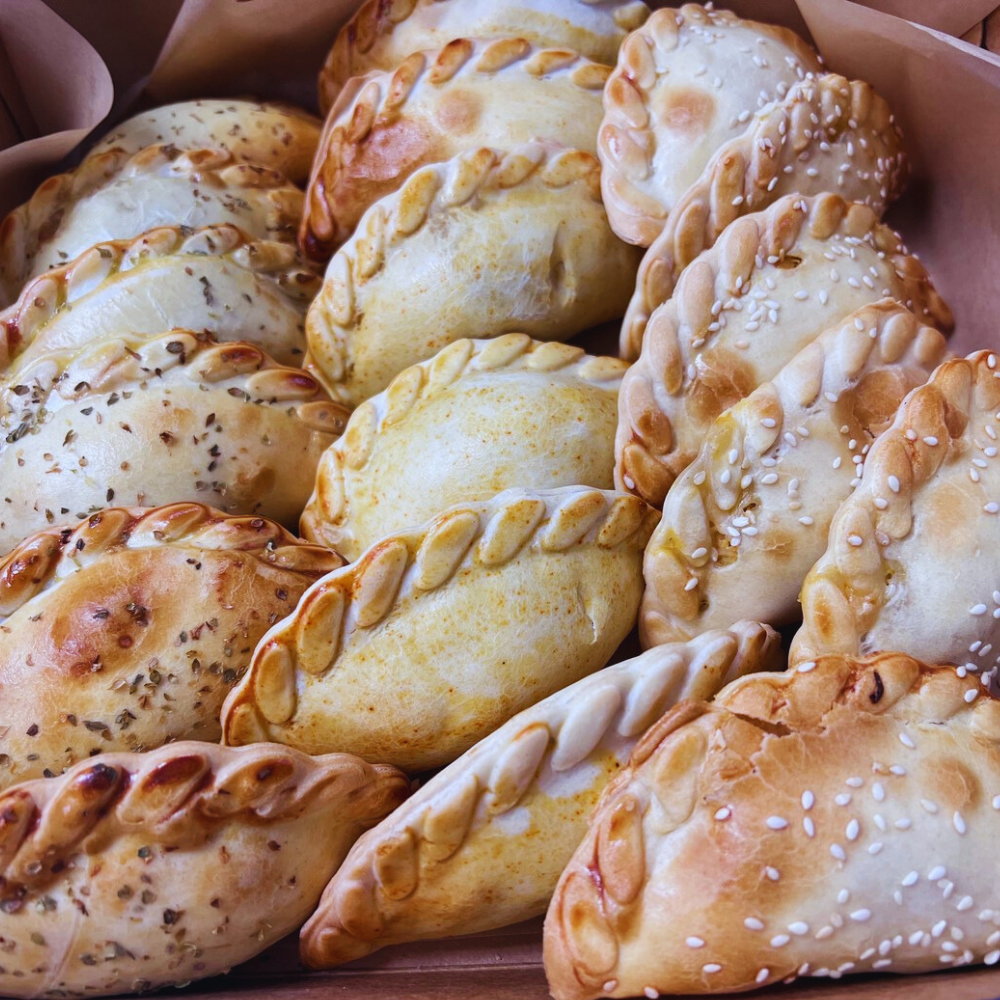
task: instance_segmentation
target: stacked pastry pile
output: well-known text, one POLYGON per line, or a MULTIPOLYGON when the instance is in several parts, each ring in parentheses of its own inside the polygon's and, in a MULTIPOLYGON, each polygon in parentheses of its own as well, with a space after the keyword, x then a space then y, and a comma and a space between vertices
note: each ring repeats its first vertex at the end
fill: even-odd
POLYGON ((1000 394, 993 353, 944 360, 952 316, 921 265, 879 218, 904 185, 903 141, 884 100, 866 84, 825 72, 815 51, 792 32, 693 6, 653 12, 629 0, 368 0, 338 36, 319 80, 326 125, 285 106, 203 100, 130 119, 69 173, 49 180, 0 229, 0 495, 0 825, 0 994, 121 993, 215 974, 301 925, 305 963, 326 968, 398 942, 494 928, 546 912, 545 965, 557 998, 732 991, 798 976, 929 969, 1000 959, 1000 897, 980 871, 1000 823, 1000 705, 988 690, 1000 604, 996 465, 1000 394), (620 319, 622 359, 589 355, 566 340, 620 319), (646 652, 606 667, 637 622, 646 652), (786 670, 774 627, 796 624, 803 615, 786 670))

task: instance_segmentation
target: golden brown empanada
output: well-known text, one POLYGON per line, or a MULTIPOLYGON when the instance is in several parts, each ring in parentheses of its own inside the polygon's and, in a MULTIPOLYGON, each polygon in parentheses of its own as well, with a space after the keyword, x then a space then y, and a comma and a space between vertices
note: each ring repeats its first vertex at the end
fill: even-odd
POLYGON ((927 383, 904 399, 892 425, 869 450, 860 485, 838 510, 830 530, 827 550, 808 574, 802 588, 803 625, 793 641, 792 654, 797 662, 834 652, 860 656, 891 648, 906 651, 932 662, 955 662, 993 677, 1000 659, 1000 574, 1000 461, 997 457, 1000 403, 997 355, 985 351, 945 362, 927 383))
POLYGON ((236 749, 183 741, 146 754, 108 753, 81 763, 60 778, 27 782, 0 795, 0 991, 9 998, 60 997, 141 992, 226 972, 295 929, 313 907, 325 883, 358 835, 405 799, 408 782, 394 767, 373 766, 346 754, 312 758, 272 744, 236 749))
POLYGON ((416 772, 447 764, 519 711, 603 666, 634 624, 641 594, 641 554, 659 514, 631 495, 574 487, 548 491, 509 490, 490 500, 453 506, 425 525, 381 539, 352 564, 329 575, 308 590, 293 614, 263 637, 246 676, 224 704, 222 719, 224 741, 231 744, 275 740, 316 754, 337 747, 416 772))
POLYGON ((452 158, 462 151, 484 147, 506 148, 538 139, 594 154, 601 115, 601 92, 611 67, 590 61, 571 49, 537 48, 522 38, 485 39, 458 38, 438 50, 411 54, 393 71, 376 71, 350 81, 327 118, 307 188, 305 213, 298 236, 305 255, 324 261, 353 231, 367 208, 380 198, 396 190, 418 167, 452 158))
POLYGON ((616 454, 616 483, 659 506, 676 475, 691 462, 713 420, 768 379, 821 332, 863 306, 889 296, 907 306, 919 321, 948 332, 953 318, 918 259, 908 255, 897 234, 879 222, 871 209, 828 193, 811 198, 784 197, 764 211, 738 219, 681 274, 672 298, 655 310, 649 322, 639 359, 627 373, 621 389, 616 454))
POLYGON ((333 552, 300 541, 264 517, 228 517, 201 504, 180 503, 155 509, 109 508, 92 515, 73 530, 53 528, 30 537, 0 561, 0 787, 59 771, 90 755, 112 750, 142 750, 175 739, 218 740, 220 704, 246 668, 258 639, 277 621, 289 613, 309 585, 342 563, 333 552))
POLYGON ((506 152, 483 148, 463 152, 450 161, 421 168, 396 191, 371 206, 352 237, 331 260, 320 292, 305 320, 310 363, 335 398, 354 406, 385 389, 394 376, 464 336, 482 338, 519 331, 546 340, 564 340, 592 326, 621 317, 634 284, 639 252, 618 240, 610 229, 600 195, 600 164, 592 154, 537 142, 518 146, 506 152))
POLYGON ((710 704, 687 702, 666 715, 639 741, 627 768, 608 785, 593 815, 590 829, 561 878, 545 922, 545 967, 556 1000, 742 991, 796 977, 838 978, 847 972, 922 972, 1000 959, 1000 897, 989 860, 1000 832, 1000 705, 969 676, 959 678, 951 667, 929 667, 903 654, 889 653, 867 661, 825 656, 808 671, 752 675, 733 682, 710 704))
POLYGON ((647 247, 658 235, 670 210, 697 179, 719 146, 745 133, 752 115, 775 100, 784 98, 790 87, 821 68, 817 53, 796 34, 785 28, 742 19, 729 12, 709 10, 691 2, 677 9, 658 9, 621 45, 616 69, 608 80, 604 95, 604 119, 600 129, 599 152, 603 166, 602 187, 612 227, 626 241, 647 247))
POLYGON ((645 590, 640 617, 640 631, 644 645, 683 640, 745 614, 776 626, 790 624, 797 616, 800 584, 825 547, 830 523, 841 502, 850 496, 872 442, 890 424, 905 393, 924 382, 946 353, 946 342, 939 330, 921 325, 911 313, 890 299, 858 311, 823 333, 766 382, 715 420, 703 441, 696 459, 676 478, 666 498, 662 518, 650 540, 644 559, 645 590))
POLYGON ((348 961, 395 942, 468 933, 498 927, 543 913, 560 873, 586 831, 588 816, 606 782, 625 762, 638 737, 669 707, 686 698, 710 699, 727 682, 745 673, 776 667, 780 643, 768 627, 742 621, 727 631, 706 633, 689 643, 664 645, 583 679, 517 715, 420 788, 406 804, 358 841, 325 891, 319 908, 302 931, 302 956, 307 965, 322 968, 348 961))

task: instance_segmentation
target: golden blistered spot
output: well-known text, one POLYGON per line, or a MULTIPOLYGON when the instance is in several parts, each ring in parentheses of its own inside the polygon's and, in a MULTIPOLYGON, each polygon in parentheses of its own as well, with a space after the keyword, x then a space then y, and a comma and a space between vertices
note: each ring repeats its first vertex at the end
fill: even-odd
POLYGON ((679 133, 690 141, 708 132, 715 116, 715 99, 703 89, 677 86, 659 89, 653 96, 651 103, 654 115, 662 126, 672 131, 679 133))

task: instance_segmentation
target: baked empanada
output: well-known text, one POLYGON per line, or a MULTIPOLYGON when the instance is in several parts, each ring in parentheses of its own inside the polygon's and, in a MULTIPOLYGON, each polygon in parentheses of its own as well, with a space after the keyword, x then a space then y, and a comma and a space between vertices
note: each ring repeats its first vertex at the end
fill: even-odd
MULTIPOLYGON (((594 154, 601 115, 601 93, 611 67, 590 61, 571 49, 537 48, 519 37, 493 40, 458 38, 436 51, 412 53, 393 71, 376 71, 350 81, 325 122, 306 194, 306 207, 299 233, 300 246, 307 256, 325 260, 354 230, 366 209, 381 197, 396 190, 418 167, 450 159, 463 151, 485 147, 506 148, 538 139, 594 154)), ((440 266, 457 266, 451 259, 440 266)))
POLYGON ((707 629, 722 627, 743 614, 775 626, 791 624, 797 614, 800 584, 825 547, 830 523, 841 502, 850 496, 872 442, 893 421, 899 403, 909 390, 924 383, 946 352, 946 341, 937 329, 920 325, 912 314, 890 299, 860 310, 821 335, 767 381, 713 422, 695 459, 673 483, 664 503, 663 517, 651 537, 644 558, 645 591, 640 616, 640 632, 644 645, 684 640, 707 629))
POLYGON ((0 990, 8 998, 61 997, 142 992, 218 974, 257 954, 298 926, 312 909, 325 883, 358 835, 397 806, 407 795, 407 780, 392 767, 373 766, 346 754, 312 758, 272 744, 236 749, 183 741, 146 754, 108 753, 81 763, 62 777, 25 783, 0 794, 0 990))
POLYGON ((134 239, 110 241, 93 246, 72 261, 27 283, 16 303, 0 313, 0 372, 29 347, 35 352, 71 349, 109 337, 138 333, 158 333, 173 327, 207 332, 220 340, 240 340, 254 343, 280 362, 301 364, 304 351, 304 314, 321 281, 305 266, 293 246, 275 241, 257 241, 230 224, 192 230, 177 226, 155 228, 134 239))
POLYGON ((519 714, 421 787, 408 802, 358 842, 323 894, 319 908, 302 931, 302 957, 309 966, 324 968, 360 957, 380 947, 404 941, 468 933, 499 927, 543 913, 559 876, 587 828, 587 818, 606 782, 625 762, 638 737, 668 708, 685 698, 709 699, 730 680, 748 672, 775 667, 780 644, 768 627, 742 621, 727 631, 706 633, 687 644, 665 645, 587 677, 519 714))
POLYGON ((891 426, 872 447, 866 459, 861 483, 838 511, 831 525, 827 550, 808 574, 802 588, 803 625, 793 641, 792 654, 798 662, 826 653, 866 654, 891 649, 918 654, 929 662, 953 662, 994 676, 1000 657, 1000 575, 1000 460, 997 456, 1000 427, 1000 385, 996 355, 985 351, 943 363, 927 384, 908 395, 891 426))
POLYGON ((647 247, 658 235, 670 210, 699 176, 719 146, 745 133, 752 115, 775 100, 784 98, 789 88, 809 74, 821 72, 817 53, 794 32, 777 26, 741 19, 727 11, 713 11, 692 2, 676 9, 655 10, 642 27, 630 34, 619 50, 617 66, 606 84, 598 150, 603 165, 602 186, 611 226, 626 241, 647 247))
POLYGON ((29 355, 0 381, 0 554, 28 535, 55 523, 80 519, 112 502, 150 506, 185 500, 207 502, 227 513, 260 514, 294 528, 312 491, 319 458, 344 429, 348 412, 330 401, 316 380, 300 369, 279 366, 256 347, 243 343, 219 344, 189 331, 174 331, 156 336, 112 339, 64 353, 29 355))
POLYGON ((714 419, 776 373, 819 334, 859 308, 889 296, 907 306, 919 321, 948 332, 952 326, 952 314, 934 288, 921 262, 907 253, 897 234, 879 222, 872 209, 828 193, 811 198, 786 196, 762 212, 740 218, 682 272, 672 298, 653 311, 638 360, 627 373, 621 389, 616 454, 616 483, 659 506, 676 475, 691 462, 714 419))
POLYGON ((900 195, 907 170, 901 134, 886 102, 866 83, 830 74, 796 83, 783 100, 767 106, 750 121, 746 132, 717 149, 698 179, 677 201, 640 265, 635 291, 622 326, 621 355, 632 360, 638 356, 649 314, 672 295, 678 274, 704 250, 711 246, 728 225, 748 212, 759 211, 786 194, 816 195, 831 190, 847 200, 866 204, 881 218, 889 202, 900 195))
POLYGON ((424 526, 381 539, 352 564, 327 576, 307 591, 293 614, 265 635, 242 682, 227 699, 222 712, 223 740, 231 744, 274 740, 314 753, 350 748, 366 759, 392 762, 414 773, 447 764, 518 712, 603 666, 635 622, 642 586, 640 557, 659 514, 631 495, 574 487, 548 491, 509 490, 488 501, 452 506, 424 526))
POLYGON ((347 80, 373 70, 392 70, 413 52, 439 48, 456 38, 495 38, 517 36, 543 47, 571 47, 592 60, 613 64, 625 35, 641 25, 649 15, 649 8, 639 0, 495 0, 367 0, 341 29, 318 77, 320 110, 327 113, 347 80))
POLYGON ((291 612, 307 587, 343 562, 333 552, 301 542, 276 524, 259 517, 228 517, 201 504, 181 503, 155 509, 107 508, 72 529, 51 529, 30 537, 0 561, 0 786, 57 772, 88 756, 110 750, 142 750, 175 739, 218 740, 221 701, 247 668, 257 640, 277 621, 291 612))
POLYGON ((638 744, 627 768, 608 785, 593 815, 590 829, 561 878, 546 918, 544 964, 556 1000, 740 991, 801 976, 838 978, 847 972, 921 972, 1000 959, 1000 899, 991 859, 1000 831, 1000 705, 969 676, 959 678, 953 668, 926 666, 900 653, 889 653, 868 661, 824 656, 809 673, 756 674, 734 681, 710 704, 687 702, 663 717, 638 744))

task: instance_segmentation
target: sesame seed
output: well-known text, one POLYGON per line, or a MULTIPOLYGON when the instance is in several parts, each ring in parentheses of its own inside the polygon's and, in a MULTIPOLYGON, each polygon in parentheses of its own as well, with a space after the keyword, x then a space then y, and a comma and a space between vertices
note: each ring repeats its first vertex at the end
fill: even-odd
POLYGON ((956 905, 956 909, 959 911, 965 911, 972 908, 974 904, 973 897, 966 895, 956 905))
POLYGON ((970 704, 977 699, 977 692, 973 689, 969 689, 963 697, 965 702, 970 704))
POLYGON ((839 806, 846 806, 852 801, 852 797, 850 793, 840 793, 834 797, 834 802, 839 806))
POLYGON ((886 968, 892 964, 892 960, 887 958, 882 958, 873 963, 872 968, 877 970, 878 969, 886 968))
MULTIPOLYGON (((850 897, 850 891, 846 888, 842 888, 838 893, 837 900, 840 905, 846 904, 850 897)), ((836 926, 840 926, 839 924, 836 926)))
POLYGON ((659 993, 654 987, 646 986, 643 991, 644 995, 650 1000, 655 1000, 659 997, 659 993))
POLYGON ((853 819, 849 821, 845 830, 845 835, 849 841, 853 842, 859 837, 860 829, 857 819, 853 819))
POLYGON ((817 666, 816 661, 807 661, 798 665, 797 670, 798 673, 804 673, 809 672, 817 666))
POLYGON ((706 473, 702 470, 696 472, 692 478, 694 485, 698 486, 702 485, 705 481, 706 477, 706 473))
POLYGON ((875 782, 872 787, 872 796, 876 801, 881 802, 885 800, 885 793, 884 786, 879 782, 875 782))
POLYGON ((691 554, 691 558, 695 560, 703 558, 707 555, 707 549, 703 546, 702 546, 695 549, 691 554))
POLYGON ((811 838, 815 836, 815 828, 812 819, 806 816, 803 820, 803 828, 807 835, 811 838))
POLYGON ((985 965, 993 965, 1000 961, 1000 950, 995 950, 986 954, 983 960, 985 965))
POLYGON ((859 788, 863 786, 864 782, 862 778, 857 776, 852 776, 845 780, 845 784, 853 788, 859 788))
POLYGON ((923 932, 918 930, 910 935, 908 939, 907 938, 908 942, 911 946, 915 946, 920 943, 923 937, 923 932))
POLYGON ((947 926, 947 920, 941 920, 932 927, 931 933, 933 938, 939 938, 947 926))
POLYGON ((814 520, 811 516, 805 515, 798 519, 800 524, 804 526, 811 526, 814 524, 814 520))
POLYGON ((938 445, 938 437, 929 435, 924 437, 923 440, 925 444, 932 447, 938 445))
POLYGON ((890 772, 894 775, 899 776, 905 776, 906 772, 905 768, 899 765, 894 764, 889 767, 890 772))
POLYGON ((996 810, 1000 810, 1000 795, 996 795, 998 796, 994 796, 991 803, 993 808, 996 810))
POLYGON ((834 928, 830 925, 826 925, 818 931, 815 936, 815 940, 824 940, 832 936, 834 932, 834 928))
POLYGON ((707 963, 702 968, 704 973, 710 974, 717 973, 721 971, 722 967, 720 964, 714 963, 707 963))
POLYGON ((875 841, 871 844, 868 849, 868 853, 873 856, 877 854, 881 851, 883 847, 883 843, 875 841))
POLYGON ((772 815, 767 818, 766 823, 771 830, 782 830, 788 827, 788 821, 782 817, 772 815))
POLYGON ((778 474, 771 472, 773 473, 768 473, 761 477, 760 481, 762 485, 772 485, 778 482, 778 474))
POLYGON ((975 605, 969 609, 969 614, 975 616, 979 616, 984 615, 987 609, 985 604, 980 603, 975 605))
POLYGON ((899 480, 895 475, 890 475, 887 481, 890 489, 895 493, 899 493, 900 489, 900 485, 899 480))
POLYGON ((782 947, 788 944, 790 940, 790 936, 786 934, 780 934, 771 938, 770 943, 771 946, 777 948, 782 947))
POLYGON ((905 732, 900 732, 898 737, 900 742, 905 746, 909 748, 915 748, 915 744, 911 737, 905 732))
POLYGON ((966 823, 962 815, 958 811, 954 812, 952 821, 955 829, 961 835, 965 834, 967 829, 966 823))
POLYGON ((774 428, 776 425, 776 421, 774 418, 766 417, 761 419, 761 425, 767 428, 774 428))
POLYGON ((715 820, 720 821, 724 821, 729 819, 732 813, 731 809, 728 807, 719 808, 714 815, 715 820))
POLYGON ((856 534, 851 534, 847 536, 847 541, 850 545, 854 547, 858 547, 862 545, 863 541, 862 537, 856 534))
MULTIPOLYGON (((802 792, 801 803, 803 809, 807 810, 811 809, 815 801, 815 795, 809 790, 802 792)), ((995 801, 995 808, 1000 808, 997 802, 1000 801, 1000 797, 999 795, 995 801)))
POLYGON ((930 800, 925 799, 921 799, 921 804, 925 811, 931 814, 935 814, 938 812, 938 808, 937 804, 930 800))
POLYGON ((895 828, 901 830, 909 829, 912 825, 912 821, 908 818, 904 817, 896 820, 894 823, 895 828))
POLYGON ((705 941, 699 937, 695 936, 690 936, 686 938, 686 943, 688 947, 695 949, 704 947, 705 941))
POLYGON ((753 917, 744 918, 744 926, 748 929, 754 931, 760 931, 764 929, 764 923, 757 918, 753 917))
POLYGON ((850 917, 854 922, 865 922, 871 918, 871 911, 866 908, 862 908, 851 912, 850 917))
POLYGON ((939 865, 932 868, 928 873, 927 877, 929 881, 936 882, 946 877, 947 872, 944 866, 939 865))
POLYGON ((881 814, 877 813, 872 816, 873 821, 878 828, 883 832, 887 830, 887 825, 885 820, 881 814))
POLYGON ((830 846, 830 854, 835 858, 842 861, 846 859, 846 854, 843 848, 838 844, 835 843, 830 846))
POLYGON ((909 887, 915 884, 919 879, 919 874, 916 870, 912 870, 901 880, 901 885, 905 887, 909 887))
MULTIPOLYGON (((760 969, 755 978, 755 982, 758 984, 763 984, 768 978, 770 974, 770 970, 766 967, 760 969)), ((995 953, 1000 957, 1000 952, 995 953)))
POLYGON ((809 925, 802 921, 796 921, 789 925, 788 924, 788 929, 793 935, 801 936, 809 932, 809 925))
POLYGON ((769 866, 765 866, 765 874, 768 879, 777 882, 780 878, 780 872, 776 868, 769 866))

